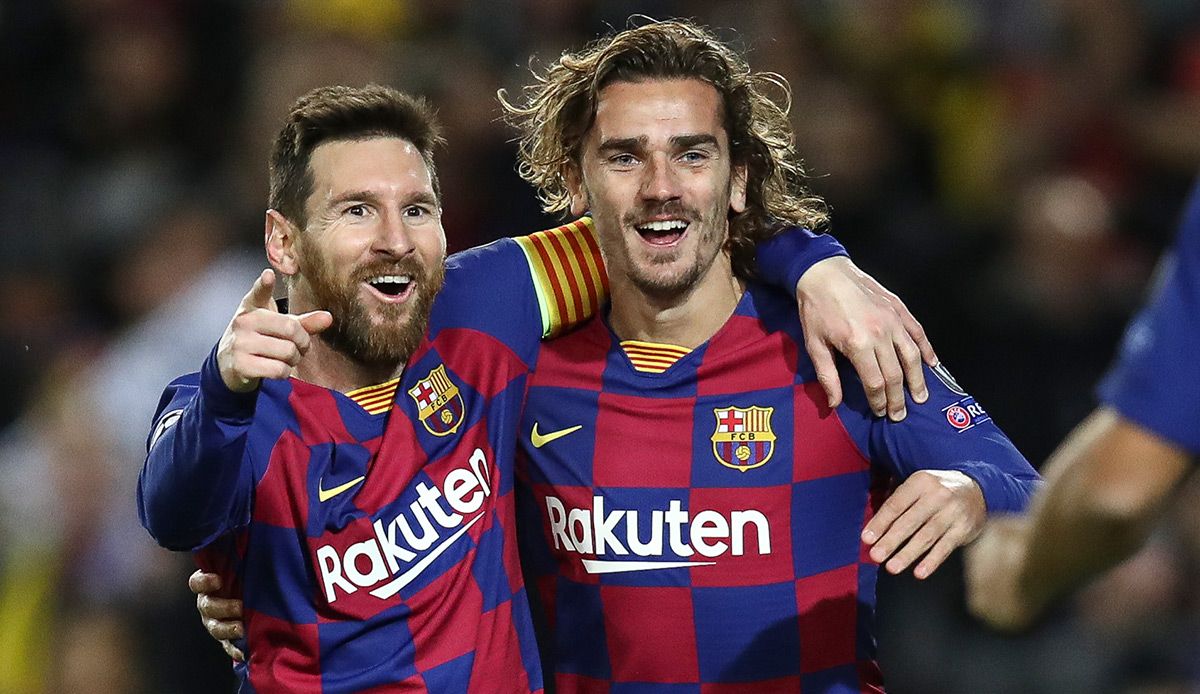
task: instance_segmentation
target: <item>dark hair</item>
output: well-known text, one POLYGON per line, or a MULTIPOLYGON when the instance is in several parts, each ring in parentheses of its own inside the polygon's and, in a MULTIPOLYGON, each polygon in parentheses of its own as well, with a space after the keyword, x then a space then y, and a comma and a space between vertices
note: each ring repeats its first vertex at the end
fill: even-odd
POLYGON ((793 133, 787 118, 791 95, 786 79, 774 73, 752 73, 744 58, 706 29, 685 21, 663 21, 637 26, 593 42, 577 53, 565 53, 525 90, 526 101, 522 106, 511 103, 502 89, 498 95, 510 122, 520 130, 520 174, 537 187, 546 212, 564 212, 571 206, 565 175, 568 167, 579 164, 580 145, 594 122, 599 91, 615 81, 636 82, 658 79, 698 79, 714 86, 724 105, 723 124, 730 138, 733 165, 746 167, 746 210, 730 218, 729 245, 734 271, 743 277, 753 271, 754 244, 788 224, 816 228, 828 221, 824 201, 804 189, 804 171, 795 151, 793 133), (766 94, 774 89, 783 95, 782 106, 766 94))
POLYGON ((300 97, 293 105, 274 142, 270 160, 270 182, 269 205, 301 228, 305 227, 305 201, 311 193, 313 182, 309 164, 312 153, 321 143, 333 141, 351 141, 377 137, 395 137, 409 141, 417 148, 429 169, 435 195, 440 199, 440 190, 432 150, 443 143, 437 118, 432 108, 424 99, 410 96, 389 87, 372 84, 364 87, 330 86, 317 88, 300 97))

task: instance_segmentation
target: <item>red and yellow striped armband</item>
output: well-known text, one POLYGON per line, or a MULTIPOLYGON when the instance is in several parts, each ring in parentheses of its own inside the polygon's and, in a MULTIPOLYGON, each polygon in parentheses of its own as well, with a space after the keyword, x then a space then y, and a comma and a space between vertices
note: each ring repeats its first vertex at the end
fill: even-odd
POLYGON ((521 247, 529 264, 542 317, 543 337, 552 337, 584 321, 596 313, 608 296, 608 281, 602 257, 594 235, 594 227, 591 218, 584 217, 565 225, 514 239, 521 247))

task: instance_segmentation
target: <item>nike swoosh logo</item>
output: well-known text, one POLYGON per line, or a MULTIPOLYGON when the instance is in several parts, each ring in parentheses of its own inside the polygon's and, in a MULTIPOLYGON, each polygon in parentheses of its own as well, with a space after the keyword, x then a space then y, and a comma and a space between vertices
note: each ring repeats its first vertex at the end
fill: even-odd
POLYGON ((549 443, 581 429, 583 425, 578 425, 545 434, 538 433, 538 425, 535 421, 530 436, 531 442, 535 448, 540 448, 549 443))
POLYGON ((361 476, 331 489, 325 490, 320 487, 320 481, 318 484, 318 497, 320 502, 324 502, 350 489, 364 480, 366 476, 361 476))

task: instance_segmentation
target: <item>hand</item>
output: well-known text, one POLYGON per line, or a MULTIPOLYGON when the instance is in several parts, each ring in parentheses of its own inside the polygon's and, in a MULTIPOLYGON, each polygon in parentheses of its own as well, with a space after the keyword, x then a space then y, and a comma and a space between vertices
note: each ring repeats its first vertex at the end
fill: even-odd
POLYGON ((234 660, 240 662, 244 661, 244 654, 232 644, 232 640, 242 638, 244 634, 244 626, 242 622, 242 600, 214 597, 221 587, 221 582, 218 575, 197 570, 189 577, 188 584, 190 590, 197 595, 196 605, 202 619, 202 624, 211 637, 219 642, 226 653, 234 660))
POLYGON ((250 290, 244 297, 218 345, 217 360, 220 374, 226 386, 234 392, 249 392, 255 390, 263 378, 287 378, 309 348, 312 336, 328 328, 333 323, 330 312, 320 310, 298 315, 280 314, 273 298, 275 276, 271 269, 262 272, 250 290))
POLYGON ((1029 628, 1045 606, 1036 604, 1021 590, 1020 577, 1024 569, 1028 546, 1029 523, 1026 517, 1014 516, 991 520, 978 540, 966 551, 965 574, 968 606, 971 612, 995 629, 1012 632, 1029 628))
POLYGON ((928 398, 921 359, 931 366, 938 364, 938 359, 922 327, 900 299, 854 265, 848 258, 840 256, 817 262, 798 280, 796 293, 807 349, 816 369, 818 379, 828 395, 830 408, 838 407, 842 400, 841 384, 831 348, 846 356, 854 366, 865 388, 869 404, 877 416, 887 415, 896 422, 906 417, 904 386, 906 381, 915 402, 922 403, 928 398))
POLYGON ((956 548, 971 541, 982 531, 986 518, 986 504, 981 490, 976 482, 962 472, 942 470, 922 470, 913 474, 892 493, 865 527, 861 536, 864 543, 871 546, 870 557, 893 574, 899 574, 924 554, 913 573, 919 579, 928 578, 956 548))

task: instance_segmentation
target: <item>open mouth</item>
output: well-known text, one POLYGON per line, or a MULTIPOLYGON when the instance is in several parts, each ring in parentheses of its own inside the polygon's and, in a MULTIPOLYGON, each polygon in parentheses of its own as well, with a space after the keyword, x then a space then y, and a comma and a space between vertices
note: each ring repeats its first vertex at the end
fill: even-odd
POLYGON ((646 222, 634 226, 641 237, 650 245, 664 247, 676 244, 685 234, 689 226, 689 222, 679 219, 672 219, 646 222))
POLYGON ((385 301, 397 303, 405 301, 411 294, 415 285, 411 276, 406 274, 397 275, 382 275, 369 278, 364 282, 385 301))

